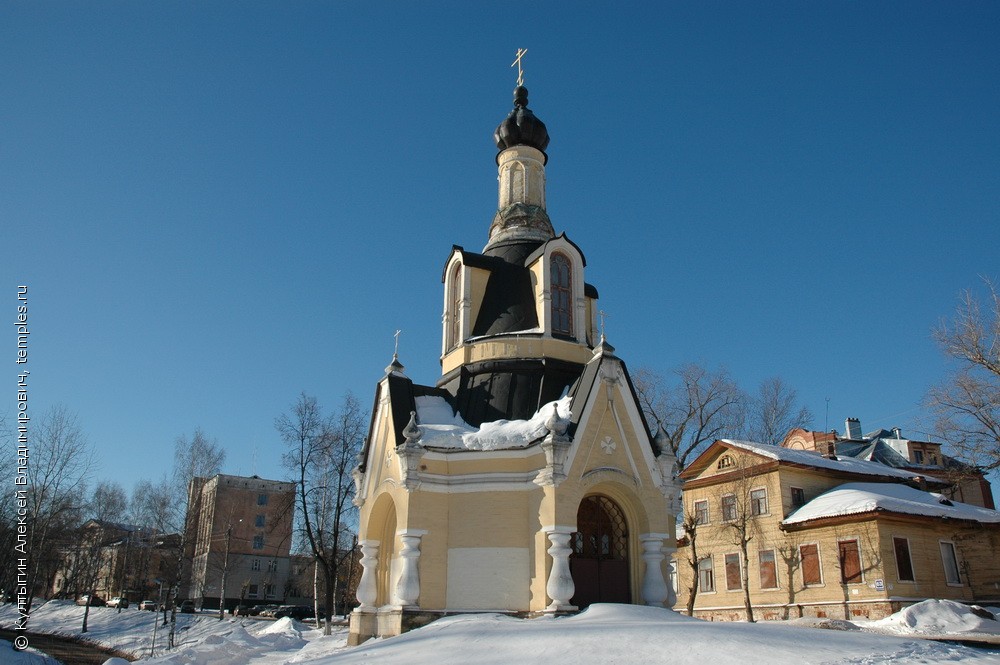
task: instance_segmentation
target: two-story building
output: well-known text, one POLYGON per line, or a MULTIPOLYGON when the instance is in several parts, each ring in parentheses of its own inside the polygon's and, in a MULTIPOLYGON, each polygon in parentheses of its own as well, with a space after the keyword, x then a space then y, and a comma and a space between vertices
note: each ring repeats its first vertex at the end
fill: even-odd
POLYGON ((677 553, 678 609, 684 609, 697 576, 694 616, 727 620, 745 620, 744 584, 748 590, 755 619, 781 619, 808 616, 843 618, 879 618, 930 597, 981 603, 999 598, 1000 572, 992 554, 1000 544, 1000 512, 951 500, 939 491, 950 486, 946 480, 861 459, 740 441, 718 440, 683 471, 685 515, 697 516, 694 533, 681 538, 677 553), (746 540, 746 555, 742 551, 740 540, 746 540))

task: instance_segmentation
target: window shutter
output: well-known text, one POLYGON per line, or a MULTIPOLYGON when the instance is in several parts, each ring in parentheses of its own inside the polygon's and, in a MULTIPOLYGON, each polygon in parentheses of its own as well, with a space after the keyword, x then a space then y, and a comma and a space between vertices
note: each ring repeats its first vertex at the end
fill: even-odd
POLYGON ((857 541, 852 540, 848 541, 842 541, 838 542, 840 565, 841 563, 841 574, 843 583, 858 583, 862 581, 860 562, 860 558, 857 541))

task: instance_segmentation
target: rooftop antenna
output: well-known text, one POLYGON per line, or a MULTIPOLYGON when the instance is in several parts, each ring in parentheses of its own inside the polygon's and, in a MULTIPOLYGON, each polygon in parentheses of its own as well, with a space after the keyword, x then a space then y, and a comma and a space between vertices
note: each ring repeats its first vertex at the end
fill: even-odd
POLYGON ((518 69, 518 76, 517 83, 518 87, 523 86, 523 76, 522 59, 527 52, 527 49, 523 49, 519 48, 516 53, 515 61, 511 64, 511 68, 517 65, 518 69))

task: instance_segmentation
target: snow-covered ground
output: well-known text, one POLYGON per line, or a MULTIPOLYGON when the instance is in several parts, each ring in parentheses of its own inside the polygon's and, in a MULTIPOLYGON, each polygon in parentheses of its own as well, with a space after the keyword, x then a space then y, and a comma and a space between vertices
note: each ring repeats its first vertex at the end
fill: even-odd
MULTIPOLYGON (((340 665, 366 663, 420 665, 540 663, 559 664, 615 663, 740 664, 768 661, 769 665, 917 663, 1000 663, 1000 649, 984 650, 914 638, 918 634, 1000 635, 1000 622, 976 617, 964 606, 946 601, 927 601, 883 620, 858 626, 845 622, 832 622, 836 630, 818 630, 813 622, 763 622, 755 624, 698 621, 663 609, 640 606, 597 604, 576 616, 522 620, 496 614, 464 615, 445 618, 396 638, 372 640, 355 648, 346 647, 346 628, 339 628, 331 637, 291 620, 218 619, 209 615, 179 615, 178 648, 164 652, 158 627, 156 657, 149 658, 153 613, 92 607, 87 638, 144 656, 143 664, 186 665, 340 665)), ((83 609, 66 602, 50 602, 33 611, 32 629, 78 636, 83 609)), ((25 655, 14 661, 9 646, 0 646, 0 664, 39 665, 44 661, 25 655)), ((15 615, 9 605, 0 607, 0 624, 10 626, 15 615)))
MULTIPOLYGON (((981 617, 973 613, 968 606, 949 600, 928 600, 905 609, 884 619, 866 622, 858 622, 863 629, 885 634, 902 635, 946 636, 958 635, 972 640, 981 635, 997 637, 1000 633, 1000 621, 981 617)), ((1000 616, 1000 608, 993 607, 984 608, 995 616, 1000 616)))

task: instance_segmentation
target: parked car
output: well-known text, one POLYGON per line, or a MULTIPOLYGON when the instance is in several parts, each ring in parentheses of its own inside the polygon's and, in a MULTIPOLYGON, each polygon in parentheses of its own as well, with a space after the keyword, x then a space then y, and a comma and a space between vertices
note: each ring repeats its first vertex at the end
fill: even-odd
POLYGON ((294 606, 286 605, 278 608, 274 613, 274 617, 279 619, 287 616, 293 619, 301 621, 308 618, 313 618, 314 614, 313 608, 308 606, 294 606))
POLYGON ((117 608, 127 609, 129 606, 129 602, 127 598, 121 597, 114 597, 106 603, 108 607, 117 608))
POLYGON ((282 606, 274 605, 266 605, 260 610, 259 615, 263 617, 267 617, 274 618, 282 606))
POLYGON ((105 606, 106 602, 98 595, 84 594, 76 600, 76 605, 84 606, 89 605, 93 607, 101 606, 105 606))
POLYGON ((178 608, 181 613, 195 613, 195 606, 194 601, 189 599, 182 601, 178 608))
POLYGON ((158 605, 156 601, 148 600, 144 600, 139 603, 138 610, 154 611, 154 612, 158 610, 158 605))

